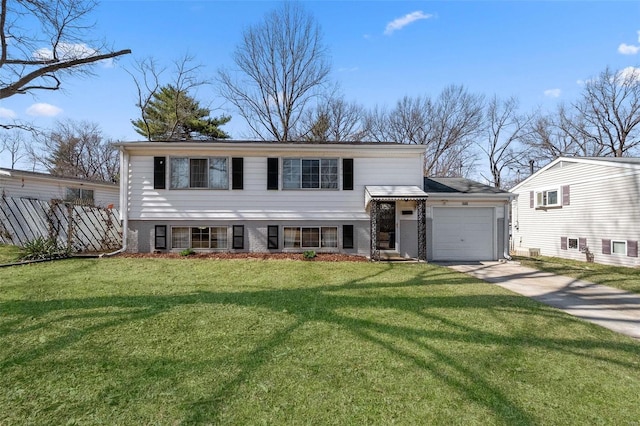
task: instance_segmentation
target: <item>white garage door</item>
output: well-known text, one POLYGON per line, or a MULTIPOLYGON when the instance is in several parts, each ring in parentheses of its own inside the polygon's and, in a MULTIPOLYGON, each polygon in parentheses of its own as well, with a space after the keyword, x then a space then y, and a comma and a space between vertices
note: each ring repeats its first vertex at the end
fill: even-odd
POLYGON ((432 247, 434 260, 459 261, 494 260, 494 208, 463 208, 433 207, 433 236, 432 247))

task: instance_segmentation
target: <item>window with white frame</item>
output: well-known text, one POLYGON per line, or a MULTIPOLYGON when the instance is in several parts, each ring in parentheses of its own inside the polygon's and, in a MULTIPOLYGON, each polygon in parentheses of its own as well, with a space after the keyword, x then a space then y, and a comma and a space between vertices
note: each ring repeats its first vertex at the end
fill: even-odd
POLYGON ((568 245, 567 243, 568 249, 573 249, 577 250, 578 248, 578 239, 576 238, 568 238, 568 245))
POLYGON ((228 227, 224 226, 210 227, 202 226, 200 227, 172 227, 171 238, 171 249, 178 249, 193 248, 196 249, 228 249, 228 227))
POLYGON ((617 254, 626 255, 627 253, 627 242, 625 241, 620 241, 612 240, 611 243, 611 253, 613 254, 617 254))
POLYGON ((187 189, 194 188, 217 189, 229 189, 229 178, 228 159, 225 157, 205 157, 199 158, 177 157, 170 158, 170 189, 187 189))
POLYGON ((283 162, 282 173, 283 189, 338 189, 338 158, 321 159, 283 158, 283 162))
POLYGON ((536 192, 536 207, 548 207, 561 206, 560 202, 559 191, 558 189, 551 189, 549 190, 540 191, 536 192))
POLYGON ((338 231, 337 227, 284 227, 284 248, 338 248, 338 231))

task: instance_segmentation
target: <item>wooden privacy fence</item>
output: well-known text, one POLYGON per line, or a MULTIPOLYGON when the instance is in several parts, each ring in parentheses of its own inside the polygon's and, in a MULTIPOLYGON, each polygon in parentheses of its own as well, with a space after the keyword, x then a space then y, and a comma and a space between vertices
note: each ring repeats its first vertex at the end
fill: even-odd
POLYGON ((0 242, 20 246, 38 237, 54 238, 62 245, 77 253, 88 252, 101 252, 115 250, 121 247, 121 229, 118 210, 92 206, 76 205, 58 200, 47 201, 23 198, 0 197, 0 242))

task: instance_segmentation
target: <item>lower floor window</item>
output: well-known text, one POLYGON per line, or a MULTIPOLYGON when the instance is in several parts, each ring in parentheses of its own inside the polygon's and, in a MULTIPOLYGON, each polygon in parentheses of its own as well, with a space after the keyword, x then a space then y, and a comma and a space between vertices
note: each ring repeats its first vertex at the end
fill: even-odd
POLYGON ((171 248, 176 249, 195 248, 206 249, 210 248, 215 249, 226 249, 228 246, 228 232, 227 227, 173 227, 171 234, 171 248))
POLYGON ((338 234, 337 227, 284 227, 284 248, 338 248, 338 234))
POLYGON ((626 245, 626 241, 612 241, 611 244, 611 252, 615 254, 621 254, 625 255, 627 254, 626 245))
POLYGON ((574 238, 569 238, 568 241, 568 248, 571 249, 578 249, 578 239, 574 238))

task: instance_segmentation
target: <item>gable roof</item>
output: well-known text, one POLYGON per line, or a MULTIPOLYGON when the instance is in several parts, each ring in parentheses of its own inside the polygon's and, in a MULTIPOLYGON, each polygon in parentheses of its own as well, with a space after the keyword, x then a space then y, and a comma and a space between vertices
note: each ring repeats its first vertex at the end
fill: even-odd
POLYGON ((640 158, 636 157, 558 157, 513 187, 510 191, 514 192, 540 174, 557 165, 564 162, 570 163, 589 164, 601 165, 620 168, 636 170, 640 171, 640 158))
POLYGON ((471 194, 508 194, 508 191, 480 183, 466 178, 448 177, 439 178, 437 177, 424 177, 424 190, 428 193, 448 193, 471 194))
POLYGON ((424 191, 429 195, 431 199, 442 199, 444 196, 447 199, 455 198, 462 199, 481 199, 486 200, 493 199, 508 200, 512 198, 513 194, 505 190, 480 183, 466 178, 448 177, 424 177, 424 191))

